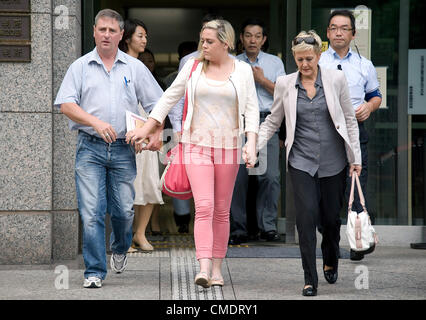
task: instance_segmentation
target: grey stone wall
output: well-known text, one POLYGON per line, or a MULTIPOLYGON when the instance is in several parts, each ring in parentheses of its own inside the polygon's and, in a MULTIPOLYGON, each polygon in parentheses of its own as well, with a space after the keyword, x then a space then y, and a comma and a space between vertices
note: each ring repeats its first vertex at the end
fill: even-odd
POLYGON ((32 0, 31 5, 31 63, 0 63, 0 234, 0 264, 39 264, 50 263, 52 259, 74 259, 78 252, 78 218, 73 169, 74 161, 75 133, 69 132, 65 116, 53 108, 53 101, 69 64, 81 55, 81 2, 76 0, 32 0), (54 11, 61 5, 63 10, 54 11))
MULTIPOLYGON (((78 252, 78 227, 79 221, 77 209, 77 203, 75 191, 74 172, 74 162, 76 138, 76 133, 69 130, 67 118, 54 107, 52 102, 53 122, 53 165, 52 170, 53 174, 52 189, 53 231, 53 259, 71 259, 75 258, 78 252)), ((61 26, 61 20, 63 12, 53 10, 53 95, 52 99, 54 100, 61 84, 63 78, 70 64, 75 60, 81 56, 81 1, 75 0, 54 0, 54 8, 61 9, 57 6, 65 6, 68 10, 68 27, 61 28, 57 28, 56 25, 61 26)))

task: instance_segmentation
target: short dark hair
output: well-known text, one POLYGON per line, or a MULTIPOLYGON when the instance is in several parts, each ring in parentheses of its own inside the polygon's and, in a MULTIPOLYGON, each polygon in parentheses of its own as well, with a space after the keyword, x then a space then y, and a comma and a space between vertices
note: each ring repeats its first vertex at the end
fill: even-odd
POLYGON ((245 30, 245 29, 248 25, 252 25, 259 26, 262 28, 262 32, 263 36, 267 36, 267 32, 265 23, 259 18, 255 17, 252 17, 247 19, 242 23, 241 28, 241 34, 243 34, 245 30))
POLYGON ((193 41, 185 41, 181 43, 180 43, 178 47, 178 52, 179 60, 186 55, 195 51, 197 51, 198 46, 197 42, 193 41))
POLYGON ((328 21, 328 28, 330 25, 330 23, 332 19, 336 16, 343 16, 349 18, 351 22, 352 34, 353 35, 355 35, 356 31, 356 25, 355 18, 352 12, 348 10, 334 10, 330 15, 328 21))
POLYGON ((141 60, 142 55, 146 53, 151 55, 153 58, 155 62, 155 57, 153 52, 150 49, 146 48, 145 47, 144 51, 139 53, 138 55, 138 59, 141 60))
POLYGON ((136 30, 137 27, 140 26, 144 29, 147 34, 148 30, 146 26, 141 20, 137 19, 129 19, 124 22, 124 33, 122 39, 119 44, 119 49, 122 51, 127 53, 129 49, 126 41, 127 39, 131 39, 136 30))

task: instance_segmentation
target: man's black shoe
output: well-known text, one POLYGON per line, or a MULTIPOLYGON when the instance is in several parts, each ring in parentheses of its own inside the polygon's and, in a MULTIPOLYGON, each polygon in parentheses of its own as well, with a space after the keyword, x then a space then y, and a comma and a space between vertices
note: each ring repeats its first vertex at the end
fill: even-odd
POLYGON ((228 242, 229 245, 238 245, 242 243, 247 242, 248 240, 247 236, 243 235, 231 235, 228 242))
POLYGON ((277 231, 271 230, 273 231, 263 232, 261 233, 260 238, 264 240, 272 242, 277 241, 281 241, 281 238, 277 231))
POLYGON ((189 225, 187 224, 184 224, 180 225, 178 229, 178 233, 188 233, 189 231, 189 225))
POLYGON ((351 248, 350 253, 350 260, 355 261, 359 261, 363 259, 364 258, 364 254, 353 250, 351 248))
POLYGON ((248 237, 248 241, 258 241, 259 239, 259 234, 257 233, 255 234, 249 234, 248 237))
POLYGON ((176 225, 178 228, 178 232, 181 233, 188 233, 189 231, 189 225, 191 217, 190 213, 182 215, 178 215, 174 212, 173 214, 176 225))

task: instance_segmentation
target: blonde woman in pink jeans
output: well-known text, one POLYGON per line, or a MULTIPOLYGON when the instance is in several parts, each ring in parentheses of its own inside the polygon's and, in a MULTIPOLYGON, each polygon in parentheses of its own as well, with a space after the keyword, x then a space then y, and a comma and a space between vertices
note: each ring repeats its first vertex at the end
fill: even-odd
POLYGON ((248 167, 253 167, 256 161, 256 142, 259 123, 259 113, 255 85, 251 67, 244 62, 234 59, 228 53, 234 49, 235 34, 231 24, 224 20, 213 20, 204 25, 200 34, 198 65, 191 75, 195 59, 190 59, 185 65, 172 84, 165 92, 152 111, 147 122, 142 128, 127 133, 127 142, 135 145, 136 151, 142 150, 141 141, 160 128, 161 124, 170 110, 187 91, 188 111, 182 130, 181 140, 184 146, 184 154, 185 166, 192 190, 195 204, 195 213, 194 236, 196 251, 196 257, 200 264, 200 271, 195 278, 195 283, 204 287, 215 285, 223 286, 223 279, 221 271, 222 262, 226 255, 229 236, 229 213, 232 195, 241 155, 240 148, 245 133, 247 140, 242 157, 248 167))

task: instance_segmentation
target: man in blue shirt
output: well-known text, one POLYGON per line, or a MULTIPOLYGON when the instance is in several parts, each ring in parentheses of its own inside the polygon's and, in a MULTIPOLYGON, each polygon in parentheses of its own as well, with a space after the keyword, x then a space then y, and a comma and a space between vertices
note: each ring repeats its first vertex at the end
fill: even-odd
MULTIPOLYGON (((138 60, 118 50, 118 44, 123 35, 124 21, 118 13, 108 8, 99 12, 95 19, 94 36, 96 46, 93 51, 76 60, 69 68, 61 85, 54 104, 70 119, 70 128, 78 131, 78 136, 75 165, 75 174, 78 205, 83 225, 83 256, 86 268, 83 287, 88 288, 100 288, 107 274, 104 221, 106 212, 110 213, 112 226, 111 243, 112 256, 110 262, 112 270, 118 273, 123 272, 127 265, 126 253, 131 244, 132 234, 132 225, 134 214, 133 205, 135 192, 133 184, 136 174, 135 151, 125 142, 126 126, 126 109, 138 115, 138 102, 142 105, 146 111, 150 111, 162 94, 162 90, 148 69, 138 60)), ((159 143, 157 135, 152 141, 151 145, 159 143)))
MULTIPOLYGON (((237 58, 251 65, 256 86, 260 115, 260 122, 263 122, 270 111, 273 101, 273 95, 276 79, 285 73, 283 62, 276 56, 266 53, 261 50, 267 38, 264 22, 256 18, 250 18, 243 23, 240 36, 245 52, 237 56, 237 58)), ((266 171, 256 175, 258 186, 256 198, 256 214, 258 227, 261 232, 261 238, 270 241, 279 241, 280 237, 277 231, 277 224, 278 202, 280 191, 279 152, 280 150, 278 132, 268 141, 266 149, 260 151, 259 162, 265 159, 266 171)), ((247 222, 246 205, 249 174, 255 174, 252 169, 246 169, 245 165, 241 165, 236 179, 231 206, 231 229, 230 244, 238 244, 247 241, 247 222)))
MULTIPOLYGON (((354 15, 349 10, 337 10, 330 14, 327 32, 327 36, 330 42, 330 46, 328 50, 323 53, 319 62, 320 66, 325 69, 338 69, 344 71, 348 84, 352 102, 358 122, 360 135, 360 142, 362 158, 362 172, 360 178, 361 187, 365 196, 367 180, 368 169, 368 151, 367 147, 368 139, 368 134, 363 123, 370 117, 370 114, 379 108, 382 100, 382 96, 379 89, 379 84, 376 71, 371 61, 352 51, 350 47, 350 43, 355 37, 356 32, 354 15)), ((359 212, 363 211, 356 188, 355 189, 355 199, 353 205, 353 210, 359 212)), ((363 259, 364 255, 351 251, 351 260, 359 260, 363 259)), ((348 176, 347 183, 347 196, 350 189, 351 180, 348 176)))

